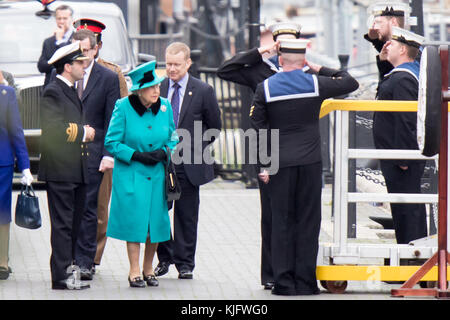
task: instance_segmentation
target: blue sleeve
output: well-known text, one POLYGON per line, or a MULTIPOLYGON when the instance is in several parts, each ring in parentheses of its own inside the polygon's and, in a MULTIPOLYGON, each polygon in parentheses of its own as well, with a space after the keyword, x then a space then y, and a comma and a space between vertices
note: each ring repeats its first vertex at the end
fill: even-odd
POLYGON ((6 87, 2 90, 7 90, 8 100, 7 113, 8 121, 7 119, 8 132, 10 139, 11 144, 18 162, 18 167, 20 171, 25 169, 30 168, 29 158, 27 149, 22 125, 17 101, 14 90, 11 88, 6 87))

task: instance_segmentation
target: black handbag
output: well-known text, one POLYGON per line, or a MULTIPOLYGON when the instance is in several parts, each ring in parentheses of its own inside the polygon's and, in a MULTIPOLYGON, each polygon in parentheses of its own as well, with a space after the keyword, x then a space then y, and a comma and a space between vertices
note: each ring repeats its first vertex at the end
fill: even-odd
POLYGON ((34 191, 31 185, 29 186, 22 186, 21 191, 17 198, 15 213, 15 222, 18 226, 29 229, 38 229, 42 225, 41 216, 39 206, 39 199, 35 195, 34 191))
POLYGON ((172 201, 179 200, 181 195, 181 188, 175 171, 175 167, 173 163, 170 158, 170 150, 166 145, 165 149, 167 157, 165 163, 165 187, 166 199, 168 203, 170 209, 172 205, 172 201))

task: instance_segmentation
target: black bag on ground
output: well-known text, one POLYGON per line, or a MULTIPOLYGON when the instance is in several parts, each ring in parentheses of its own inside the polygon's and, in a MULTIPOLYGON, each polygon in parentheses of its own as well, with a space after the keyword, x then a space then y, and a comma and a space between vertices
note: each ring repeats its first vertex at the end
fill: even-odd
POLYGON ((22 186, 21 191, 17 198, 15 213, 15 224, 21 227, 29 229, 38 229, 41 225, 41 216, 39 206, 39 199, 35 195, 34 191, 31 185, 29 186, 22 186))

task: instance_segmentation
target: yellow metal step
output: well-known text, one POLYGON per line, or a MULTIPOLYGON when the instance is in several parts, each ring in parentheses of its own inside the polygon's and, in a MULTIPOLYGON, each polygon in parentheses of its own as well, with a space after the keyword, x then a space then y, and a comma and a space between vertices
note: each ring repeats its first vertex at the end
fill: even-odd
MULTIPOLYGON (((345 280, 366 281, 406 281, 422 266, 371 266, 349 265, 331 265, 329 266, 317 266, 316 275, 318 280, 326 280, 341 281, 345 280)), ((435 266, 420 280, 425 281, 437 281, 438 277, 438 267, 435 266)), ((450 266, 447 266, 447 280, 450 280, 450 266)))

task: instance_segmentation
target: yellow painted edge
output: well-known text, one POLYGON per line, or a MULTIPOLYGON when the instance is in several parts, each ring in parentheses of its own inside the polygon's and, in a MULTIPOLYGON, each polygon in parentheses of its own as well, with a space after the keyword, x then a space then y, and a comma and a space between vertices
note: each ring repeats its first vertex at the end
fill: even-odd
MULTIPOLYGON (((316 275, 318 280, 341 280, 370 281, 405 281, 411 278, 411 276, 422 266, 368 266, 332 265, 330 266, 317 266, 316 275)), ((438 267, 434 266, 421 280, 426 281, 437 281, 438 275, 438 267)), ((447 280, 450 280, 450 265, 447 268, 447 280)))
POLYGON ((319 118, 321 118, 325 116, 332 111, 336 110, 353 111, 385 111, 408 112, 416 112, 418 103, 417 101, 408 101, 374 100, 358 100, 336 99, 327 99, 322 102, 319 118))

